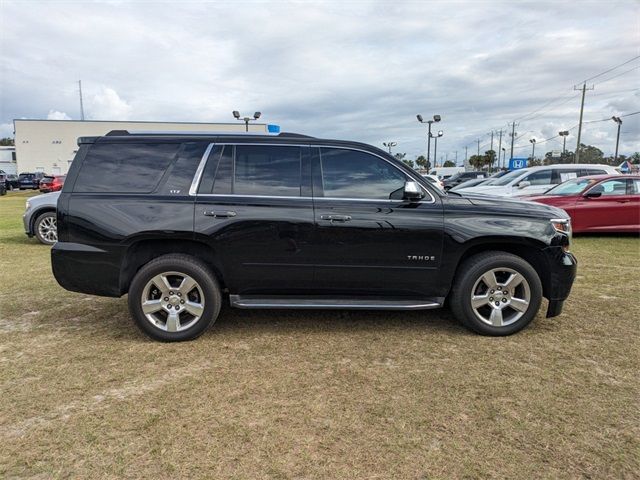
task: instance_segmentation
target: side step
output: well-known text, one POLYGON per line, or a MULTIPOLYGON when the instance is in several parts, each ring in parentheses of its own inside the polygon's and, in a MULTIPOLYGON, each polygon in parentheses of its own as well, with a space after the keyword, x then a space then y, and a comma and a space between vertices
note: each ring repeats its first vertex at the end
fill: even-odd
POLYGON ((444 302, 443 298, 428 299, 424 298, 390 297, 338 297, 316 296, 270 296, 248 295, 230 295, 230 303, 232 307, 244 309, 344 309, 367 310, 410 310, 433 309, 441 307, 444 302))

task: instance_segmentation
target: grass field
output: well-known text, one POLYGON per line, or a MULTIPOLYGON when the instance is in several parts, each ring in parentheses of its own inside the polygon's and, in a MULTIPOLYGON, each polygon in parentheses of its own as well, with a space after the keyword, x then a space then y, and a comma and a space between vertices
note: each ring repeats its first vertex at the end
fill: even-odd
POLYGON ((194 343, 162 344, 150 341, 137 330, 128 316, 126 300, 91 297, 60 289, 50 271, 49 248, 25 237, 20 221, 27 193, 11 192, 0 203, 0 478, 329 478, 424 479, 447 478, 640 478, 640 238, 626 236, 577 237, 573 249, 580 263, 578 277, 563 315, 549 320, 540 314, 525 332, 506 338, 486 338, 466 332, 446 310, 402 313, 241 311, 225 308, 215 326, 194 343))

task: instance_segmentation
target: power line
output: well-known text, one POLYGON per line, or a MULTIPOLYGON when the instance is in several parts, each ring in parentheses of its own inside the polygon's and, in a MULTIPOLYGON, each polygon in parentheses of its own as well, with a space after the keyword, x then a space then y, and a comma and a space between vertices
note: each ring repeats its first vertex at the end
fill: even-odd
POLYGON ((604 80, 595 84, 595 85, 599 85, 619 77, 639 68, 640 68, 640 65, 639 65, 637 66, 636 66, 619 74, 604 80))
MULTIPOLYGON (((576 83, 585 83, 608 73, 635 60, 640 58, 640 54, 626 61, 607 70, 596 75, 576 83)), ((634 67, 637 68, 639 67, 634 67)), ((601 83, 603 82, 598 82, 601 83)))

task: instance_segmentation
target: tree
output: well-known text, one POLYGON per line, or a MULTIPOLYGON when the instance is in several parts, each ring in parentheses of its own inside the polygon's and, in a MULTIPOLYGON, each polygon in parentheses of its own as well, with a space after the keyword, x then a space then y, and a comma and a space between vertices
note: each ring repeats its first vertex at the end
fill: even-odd
POLYGON ((414 161, 410 159, 402 159, 402 162, 409 166, 409 167, 414 168, 414 161))
POLYGON ((631 163, 636 164, 640 164, 640 152, 636 152, 630 156, 630 159, 631 163))
POLYGON ((454 167, 457 165, 452 161, 448 160, 444 162, 443 167, 454 167))
POLYGON ((485 152, 485 159, 486 157, 485 164, 488 165, 490 169, 496 160, 496 152, 493 150, 489 150, 485 152))
POLYGON ((7 137, 5 137, 0 139, 0 146, 15 146, 15 142, 13 138, 7 137))
POLYGON ((579 157, 581 163, 603 163, 603 152, 599 148, 590 145, 580 144, 579 149, 579 157))
POLYGON ((484 156, 476 155, 472 155, 469 159, 469 163, 474 169, 479 170, 485 165, 485 160, 486 160, 484 156))
POLYGON ((406 153, 396 153, 393 157, 400 161, 403 161, 406 156, 406 153))
POLYGON ((430 161, 428 161, 424 155, 421 155, 416 158, 415 162, 418 166, 427 170, 427 172, 430 170, 431 166, 430 161))

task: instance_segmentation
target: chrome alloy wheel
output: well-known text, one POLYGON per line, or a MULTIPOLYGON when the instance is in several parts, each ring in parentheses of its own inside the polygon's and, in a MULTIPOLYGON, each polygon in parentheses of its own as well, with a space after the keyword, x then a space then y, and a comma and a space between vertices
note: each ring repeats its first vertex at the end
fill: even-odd
POLYGON ((45 240, 53 243, 57 242, 57 221, 55 216, 47 216, 40 221, 38 227, 38 231, 41 237, 45 240))
POLYGON ((471 292, 471 305, 474 313, 479 320, 493 327, 504 327, 512 324, 519 320, 528 309, 531 301, 531 292, 529 284, 523 275, 515 270, 506 267, 492 269, 484 273, 475 283, 471 292))
POLYGON ((179 332, 191 328, 201 317, 204 311, 205 303, 203 291, 199 284, 190 276, 179 272, 166 272, 154 276, 144 287, 141 299, 141 308, 147 320, 154 326, 164 331, 171 332, 179 332))

